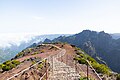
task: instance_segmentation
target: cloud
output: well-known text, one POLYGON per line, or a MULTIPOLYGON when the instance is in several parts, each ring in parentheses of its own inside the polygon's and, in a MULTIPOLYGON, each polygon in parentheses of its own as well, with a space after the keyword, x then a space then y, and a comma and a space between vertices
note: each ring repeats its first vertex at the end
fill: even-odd
POLYGON ((39 34, 36 33, 1 33, 0 36, 0 49, 2 46, 2 48, 6 47, 10 47, 11 45, 9 44, 15 44, 19 46, 21 42, 27 42, 32 39, 37 35, 39 34))

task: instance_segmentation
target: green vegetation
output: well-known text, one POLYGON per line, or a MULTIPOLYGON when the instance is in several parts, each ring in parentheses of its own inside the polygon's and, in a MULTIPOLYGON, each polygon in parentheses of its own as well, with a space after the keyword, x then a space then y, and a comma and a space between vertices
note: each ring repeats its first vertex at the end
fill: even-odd
POLYGON ((106 65, 93 62, 92 64, 93 68, 97 71, 96 72, 105 74, 109 75, 110 74, 110 70, 106 65))
POLYGON ((86 58, 89 62, 93 63, 93 62, 97 63, 97 61, 93 58, 86 54, 83 54, 79 52, 75 53, 80 56, 73 58, 76 60, 81 64, 87 64, 86 58))
POLYGON ((22 57, 24 53, 23 52, 19 52, 16 56, 15 58, 17 58, 22 57))
POLYGON ((120 74, 117 74, 117 76, 116 80, 120 80, 120 74))
POLYGON ((38 64, 38 69, 40 70, 44 67, 45 67, 46 60, 42 60, 42 62, 38 64))
POLYGON ((32 52, 32 48, 28 48, 28 51, 31 52, 32 52))
POLYGON ((26 49, 18 53, 15 57, 16 58, 20 58, 32 52, 33 48, 30 48, 26 49))
POLYGON ((81 64, 87 64, 86 60, 83 58, 75 57, 74 60, 76 60, 81 64))
POLYGON ((12 60, 11 63, 17 66, 18 64, 19 66, 20 62, 16 60, 12 60))
POLYGON ((41 62, 39 65, 38 63, 38 68, 42 69, 43 68, 43 64, 41 62))
POLYGON ((39 53, 38 52, 35 52, 31 55, 35 55, 39 53))
MULTIPOLYGON (((83 54, 78 51, 76 52, 77 56, 73 59, 77 60, 80 64, 88 64, 86 60, 88 60, 93 67, 96 71, 98 73, 106 74, 109 75, 110 74, 110 70, 107 66, 103 64, 99 64, 96 60, 87 54, 85 53, 83 54)), ((76 49, 78 50, 77 47, 76 49)))
POLYGON ((87 80, 87 77, 82 77, 78 80, 87 80))
POLYGON ((43 53, 46 51, 42 50, 39 52, 43 53))
POLYGON ((9 60, 7 61, 2 64, 0 64, 0 68, 4 71, 8 71, 14 68, 18 65, 20 64, 20 62, 16 60, 11 60, 13 61, 9 60))
POLYGON ((32 65, 36 63, 36 61, 32 61, 32 65))
POLYGON ((80 48, 76 47, 74 48, 77 50, 82 50, 80 48))
MULTIPOLYGON (((78 80, 88 80, 87 77, 80 77, 80 79, 78 80)), ((93 80, 95 79, 91 79, 89 76, 89 80, 93 80)))

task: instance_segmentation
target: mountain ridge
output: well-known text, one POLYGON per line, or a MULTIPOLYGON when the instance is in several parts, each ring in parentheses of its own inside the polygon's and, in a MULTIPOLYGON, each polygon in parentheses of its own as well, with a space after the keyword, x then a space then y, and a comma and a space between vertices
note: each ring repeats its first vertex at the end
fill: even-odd
POLYGON ((106 66, 102 64, 100 64, 95 60, 84 52, 84 51, 79 48, 78 49, 75 45, 71 45, 66 43, 51 43, 49 44, 40 44, 34 47, 30 48, 28 48, 24 50, 19 53, 12 59, 7 61, 0 65, 1 70, 0 77, 2 80, 5 79, 14 79, 18 80, 21 79, 23 80, 27 78, 28 79, 33 80, 37 80, 41 78, 45 79, 42 76, 47 72, 46 69, 51 69, 47 71, 49 74, 48 79, 53 80, 57 79, 56 78, 60 80, 66 80, 66 78, 72 80, 85 78, 86 79, 87 72, 86 68, 87 68, 88 61, 89 63, 88 70, 89 74, 88 78, 90 79, 101 80, 101 78, 110 79, 116 79, 115 74, 110 72, 112 71, 106 66), (95 69, 91 68, 90 64, 91 66, 92 64, 95 69), (51 66, 51 68, 47 68, 50 66, 51 66), (63 76, 63 75, 67 75, 68 76, 63 76), (94 72, 98 71, 97 72, 97 73, 94 72), (111 74, 111 76, 108 75, 111 74), (87 57, 87 62, 86 60, 87 57), (54 70, 53 72, 51 71, 54 70), (6 75, 3 74, 5 73, 6 75), (100 75, 101 72, 101 77, 100 75), (60 75, 55 75, 58 74, 60 75), (53 66, 55 67, 52 67, 53 66), (63 73, 64 72, 66 73, 63 73), (78 74, 75 74, 76 73, 78 74), (112 76, 114 77, 111 77, 112 76))
POLYGON ((120 58, 120 52, 119 54, 120 48, 120 39, 116 39, 112 38, 112 36, 110 34, 106 33, 103 31, 99 32, 88 30, 83 30, 83 31, 77 34, 72 35, 67 37, 63 36, 59 36, 59 37, 54 39, 54 40, 51 41, 56 42, 65 42, 76 45, 76 46, 81 48, 87 52, 85 53, 87 53, 92 56, 97 60, 98 60, 97 57, 99 57, 99 59, 103 59, 100 61, 104 60, 111 69, 116 72, 120 72, 120 69, 119 68, 120 64, 118 64, 120 61, 119 56, 120 58))

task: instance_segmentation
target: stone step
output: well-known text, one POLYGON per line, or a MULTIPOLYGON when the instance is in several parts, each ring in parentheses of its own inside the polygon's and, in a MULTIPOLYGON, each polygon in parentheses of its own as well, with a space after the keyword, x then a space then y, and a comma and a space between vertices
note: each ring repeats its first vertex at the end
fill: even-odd
MULTIPOLYGON (((65 64, 66 63, 61 62, 56 59, 52 60, 54 61, 52 67, 53 65, 53 74, 52 73, 52 69, 50 73, 53 75, 51 75, 50 76, 48 80, 78 80, 80 76, 79 73, 78 74, 75 70, 75 68, 70 68, 72 67, 65 64)), ((51 63, 52 63, 52 62, 51 61, 51 63)))

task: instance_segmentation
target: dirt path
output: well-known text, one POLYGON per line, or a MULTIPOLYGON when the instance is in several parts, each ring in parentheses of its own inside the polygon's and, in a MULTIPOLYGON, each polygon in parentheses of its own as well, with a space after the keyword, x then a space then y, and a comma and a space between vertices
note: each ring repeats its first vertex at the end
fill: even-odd
POLYGON ((80 76, 79 73, 76 72, 75 68, 71 68, 71 66, 69 66, 62 62, 57 60, 56 58, 53 58, 53 69, 50 73, 49 78, 49 80, 78 80, 80 76))
MULTIPOLYGON (((76 50, 69 45, 64 45, 61 49, 61 45, 59 46, 60 45, 56 46, 58 45, 54 46, 60 50, 48 52, 41 54, 32 55, 28 56, 25 56, 21 58, 17 59, 18 60, 21 62, 25 60, 26 59, 28 59, 33 57, 37 57, 46 58, 47 56, 47 61, 49 62, 51 66, 51 70, 48 72, 49 74, 48 80, 79 80, 80 76, 84 75, 83 76, 85 77, 87 72, 86 69, 86 65, 76 64, 73 59, 75 55, 75 51, 73 50, 76 50), (77 67, 74 66, 77 65, 77 67)), ((88 74, 94 78, 92 79, 99 80, 96 75, 92 70, 92 69, 89 68, 89 73, 91 74, 88 74)), ((11 71, 15 72, 13 73, 15 74, 20 73, 18 72, 23 70, 23 66, 19 67, 18 69, 12 70, 11 71)), ((11 78, 12 73, 11 76, 10 73, 8 71, 6 75, 8 79, 10 76, 11 78)), ((3 78, 1 79, 0 80, 6 80, 6 76, 5 78, 3 74, 2 76, 3 78)), ((31 65, 27 65, 26 63, 27 68, 31 65)), ((31 64, 30 62, 29 64, 31 64)), ((35 78, 34 80, 36 80, 35 78)), ((25 68, 25 65, 24 66, 25 68)), ((0 77, 1 78, 1 75, 0 77)))
POLYGON ((57 53, 61 50, 56 50, 58 51, 55 51, 43 53, 38 54, 34 55, 25 56, 21 58, 15 60, 17 60, 21 62, 27 59, 37 57, 45 58, 51 55, 52 53, 52 55, 57 53))

